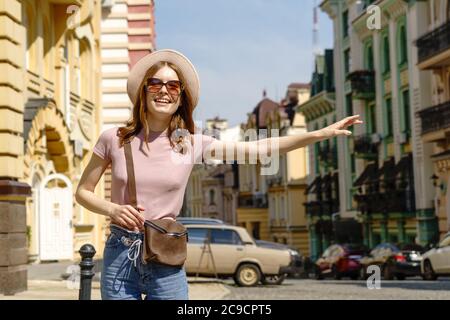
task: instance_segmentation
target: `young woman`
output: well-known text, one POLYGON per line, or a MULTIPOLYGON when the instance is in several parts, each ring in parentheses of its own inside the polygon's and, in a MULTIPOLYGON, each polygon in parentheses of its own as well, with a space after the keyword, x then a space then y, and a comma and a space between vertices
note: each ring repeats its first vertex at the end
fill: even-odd
POLYGON ((130 72, 127 84, 128 95, 134 106, 131 118, 124 127, 108 129, 101 134, 93 150, 93 155, 83 173, 76 192, 76 202, 93 212, 108 216, 111 221, 111 234, 105 245, 101 285, 102 299, 141 299, 143 293, 147 299, 188 299, 188 288, 184 266, 175 267, 154 263, 142 264, 139 258, 144 220, 163 219, 176 219, 181 208, 185 190, 193 165, 206 158, 225 159, 226 150, 235 150, 236 158, 240 159, 237 152, 243 153, 245 157, 260 156, 268 142, 278 148, 269 147, 269 154, 284 153, 332 137, 351 134, 347 127, 360 123, 359 116, 351 116, 320 130, 294 136, 274 137, 251 142, 222 142, 208 135, 204 135, 195 127, 192 114, 199 97, 199 81, 197 73, 191 62, 180 53, 173 50, 159 50, 147 55, 137 62, 130 72), (127 173, 123 144, 130 142, 133 156, 138 204, 136 208, 130 205, 127 187, 127 173), (94 195, 94 188, 110 163, 112 172, 111 203, 94 195))

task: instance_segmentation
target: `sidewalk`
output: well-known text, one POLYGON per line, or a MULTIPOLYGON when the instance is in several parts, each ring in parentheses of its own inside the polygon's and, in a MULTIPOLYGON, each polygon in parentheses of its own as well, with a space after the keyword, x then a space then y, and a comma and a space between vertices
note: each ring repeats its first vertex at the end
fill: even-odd
MULTIPOLYGON (((17 294, 13 296, 6 296, 0 295, 0 300, 78 300, 79 291, 76 289, 69 289, 65 281, 43 280, 28 280, 28 290, 17 294)), ((219 300, 229 293, 230 291, 221 284, 212 282, 196 283, 189 283, 189 300, 219 300)), ((93 286, 91 294, 91 300, 101 300, 99 286, 99 282, 93 282, 93 286)))
MULTIPOLYGON (((79 291, 77 287, 77 283, 71 282, 70 271, 76 268, 77 262, 69 261, 52 263, 34 264, 28 265, 28 290, 17 294, 13 296, 8 296, 0 295, 0 300, 78 300, 79 291)), ((188 277, 189 295, 189 300, 220 300, 230 292, 227 288, 218 281, 210 278, 202 278, 188 277)), ((91 300, 100 300, 100 285, 99 281, 100 273, 99 267, 102 263, 96 260, 95 275, 92 285, 91 300)))

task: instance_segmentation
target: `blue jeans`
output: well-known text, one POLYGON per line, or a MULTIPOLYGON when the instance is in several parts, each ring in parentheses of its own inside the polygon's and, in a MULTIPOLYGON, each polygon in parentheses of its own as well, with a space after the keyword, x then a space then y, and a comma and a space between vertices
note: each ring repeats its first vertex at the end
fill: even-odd
POLYGON ((138 243, 132 244, 137 240, 143 240, 143 234, 139 232, 132 232, 118 226, 110 225, 111 233, 105 245, 103 260, 103 269, 101 275, 101 297, 105 300, 142 300, 142 294, 144 294, 146 300, 188 300, 188 285, 184 266, 180 267, 175 267, 154 263, 142 264, 138 243), (129 260, 133 258, 133 255, 136 260, 129 260))

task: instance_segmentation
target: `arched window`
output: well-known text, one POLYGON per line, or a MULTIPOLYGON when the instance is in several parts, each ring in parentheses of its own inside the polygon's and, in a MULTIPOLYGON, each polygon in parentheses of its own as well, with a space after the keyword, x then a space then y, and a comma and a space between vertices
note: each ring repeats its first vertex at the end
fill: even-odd
POLYGON ((209 205, 215 205, 215 191, 212 189, 210 189, 209 192, 209 196, 210 200, 209 198, 210 202, 209 205))

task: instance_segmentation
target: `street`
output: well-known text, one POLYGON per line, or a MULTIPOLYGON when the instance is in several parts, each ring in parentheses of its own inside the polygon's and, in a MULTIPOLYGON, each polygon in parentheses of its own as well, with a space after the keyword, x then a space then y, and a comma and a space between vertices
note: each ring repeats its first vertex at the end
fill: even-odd
POLYGON ((225 287, 231 292, 221 299, 244 300, 323 300, 331 299, 354 300, 413 300, 417 299, 442 300, 450 300, 450 278, 443 278, 436 281, 425 282, 419 278, 411 278, 410 280, 398 281, 381 281, 381 289, 368 289, 365 281, 354 281, 345 279, 341 280, 324 280, 320 281, 307 279, 287 279, 280 285, 262 286, 246 288, 238 287, 232 281, 226 280, 225 287))
MULTIPOLYGON (((450 300, 450 278, 443 278, 436 281, 424 281, 419 278, 413 278, 402 281, 381 281, 381 289, 368 289, 365 281, 339 280, 287 279, 280 285, 261 285, 254 287, 238 287, 232 279, 220 281, 210 278, 202 278, 188 277, 189 287, 189 300, 196 300, 423 300, 450 300)), ((69 289, 65 281, 49 280, 29 280, 28 291, 11 296, 0 296, 0 300, 78 300, 78 292, 76 288, 69 289)), ((100 300, 99 281, 94 281, 92 288, 92 300, 100 300)))

